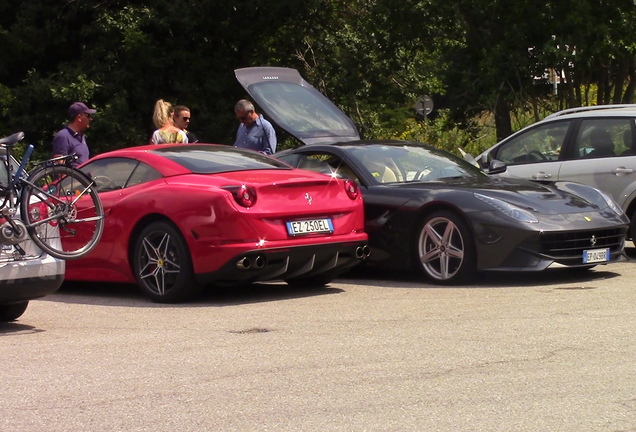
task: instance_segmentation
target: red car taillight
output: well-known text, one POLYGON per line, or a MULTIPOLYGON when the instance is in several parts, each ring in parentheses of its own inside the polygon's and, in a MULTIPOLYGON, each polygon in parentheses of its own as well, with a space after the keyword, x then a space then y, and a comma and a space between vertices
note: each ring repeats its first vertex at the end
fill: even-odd
MULTIPOLYGON (((49 208, 44 202, 40 202, 35 204, 31 204, 29 207, 29 215, 28 213, 29 222, 32 223, 36 222, 45 218, 48 218, 49 214, 49 208)), ((53 219, 48 222, 50 226, 57 226, 59 222, 55 219, 53 219)))
POLYGON ((359 196, 359 189, 358 187, 353 181, 349 180, 344 180, 344 187, 347 194, 350 199, 353 200, 357 199, 359 196))
POLYGON ((240 205, 247 208, 252 207, 256 203, 257 197, 256 190, 250 186, 243 185, 239 186, 223 187, 227 190, 231 192, 236 202, 240 205))

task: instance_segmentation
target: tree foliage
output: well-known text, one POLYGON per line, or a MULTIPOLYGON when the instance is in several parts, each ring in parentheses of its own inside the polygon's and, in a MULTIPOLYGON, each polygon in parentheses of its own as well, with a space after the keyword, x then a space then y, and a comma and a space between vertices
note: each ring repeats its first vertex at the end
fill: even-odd
POLYGON ((531 106, 537 121, 540 105, 548 104, 554 109, 593 104, 604 104, 633 101, 636 82, 634 61, 636 53, 633 36, 636 7, 632 1, 578 1, 566 0, 539 2, 528 2, 448 0, 457 11, 466 35, 460 49, 449 52, 453 66, 445 82, 449 84, 448 94, 455 117, 465 121, 474 117, 476 113, 487 111, 494 113, 498 140, 512 133, 510 112, 531 106), (556 95, 545 71, 553 71, 560 77, 556 95), (597 100, 590 100, 591 89, 597 89, 597 100), (462 98, 468 107, 460 108, 462 98))
POLYGON ((160 98, 191 107, 193 131, 205 141, 231 144, 237 124, 233 111, 234 101, 247 96, 235 79, 233 69, 264 65, 295 68, 355 120, 365 138, 394 137, 425 139, 445 147, 466 146, 476 137, 475 121, 492 112, 499 139, 514 131, 514 113, 529 110, 536 121, 544 112, 577 105, 634 102, 636 87, 636 44, 634 37, 636 10, 633 0, 554 0, 543 2, 488 0, 252 0, 248 2, 224 2, 217 0, 145 1, 133 0, 66 0, 62 2, 5 0, 0 6, 0 40, 4 54, 0 69, 0 135, 24 130, 40 156, 48 155, 53 134, 65 123, 66 108, 77 99, 95 106, 100 111, 88 134, 93 153, 147 142, 152 130, 152 106, 160 98), (412 109, 413 102, 422 94, 432 95, 439 110, 438 118, 420 119, 412 109), (545 71, 554 69, 561 77, 556 95, 545 71))

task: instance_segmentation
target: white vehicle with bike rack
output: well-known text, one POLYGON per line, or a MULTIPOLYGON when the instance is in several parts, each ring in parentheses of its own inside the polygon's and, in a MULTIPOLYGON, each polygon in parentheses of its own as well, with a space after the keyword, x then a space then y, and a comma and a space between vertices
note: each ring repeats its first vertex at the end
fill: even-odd
POLYGON ((29 173, 25 169, 33 148, 32 144, 28 146, 20 163, 13 158, 11 149, 24 138, 24 133, 20 132, 0 140, 0 322, 13 321, 24 313, 30 300, 50 294, 58 290, 64 280, 65 260, 79 258, 92 250, 100 239, 104 223, 103 208, 92 179, 70 166, 74 156, 67 156, 35 163, 35 168, 29 173), (70 248, 64 244, 64 238, 73 238, 80 247, 70 248))

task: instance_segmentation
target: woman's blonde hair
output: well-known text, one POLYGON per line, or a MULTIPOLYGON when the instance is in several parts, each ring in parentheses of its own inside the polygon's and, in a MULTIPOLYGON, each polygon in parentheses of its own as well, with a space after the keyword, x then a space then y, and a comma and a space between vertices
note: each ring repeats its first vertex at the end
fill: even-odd
POLYGON ((172 116, 174 112, 174 109, 171 103, 167 102, 160 98, 155 104, 153 116, 153 121, 157 129, 160 129, 169 124, 172 124, 172 116))

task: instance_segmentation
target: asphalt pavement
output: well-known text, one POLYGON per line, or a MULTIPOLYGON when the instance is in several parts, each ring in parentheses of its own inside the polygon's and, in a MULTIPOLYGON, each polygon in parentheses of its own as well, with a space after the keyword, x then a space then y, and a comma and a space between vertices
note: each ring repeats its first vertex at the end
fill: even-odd
POLYGON ((150 303, 133 285, 67 284, 56 294, 32 302, 18 322, 0 325, 0 431, 92 432, 101 431, 492 431, 636 431, 636 289, 636 254, 631 249, 632 262, 597 267, 591 271, 489 276, 462 287, 438 287, 410 274, 364 270, 344 276, 323 289, 293 289, 283 284, 263 284, 206 294, 195 302, 175 306, 150 303))

